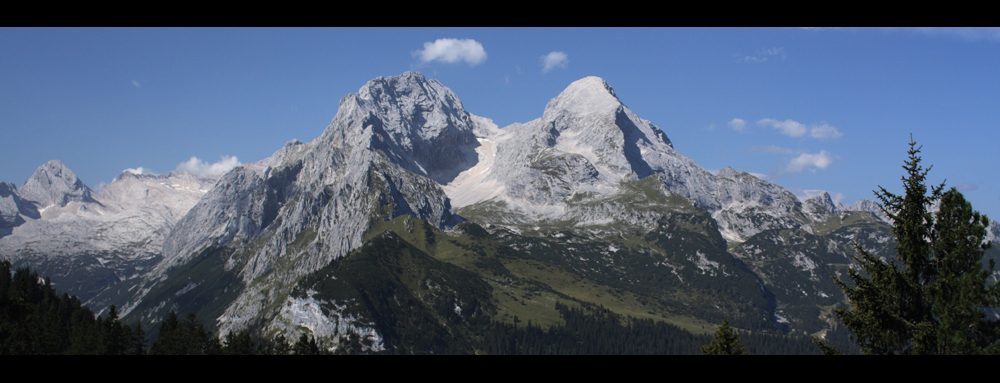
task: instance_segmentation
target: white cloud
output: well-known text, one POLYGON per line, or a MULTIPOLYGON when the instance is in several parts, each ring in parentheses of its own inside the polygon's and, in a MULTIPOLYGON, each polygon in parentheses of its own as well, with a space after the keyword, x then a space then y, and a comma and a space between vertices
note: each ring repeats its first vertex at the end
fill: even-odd
POLYGON ((791 120, 780 121, 768 118, 757 121, 758 126, 769 126, 779 130, 784 134, 793 137, 802 137, 808 132, 808 128, 804 125, 796 121, 791 120))
POLYGON ((786 173, 799 173, 805 170, 808 170, 814 172, 818 169, 827 169, 833 162, 834 158, 824 150, 819 151, 821 152, 815 154, 805 153, 801 154, 797 157, 793 158, 784 169, 786 173))
POLYGON ((134 85, 136 87, 141 87, 140 83, 137 81, 133 79, 134 80, 131 80, 132 85, 134 85))
POLYGON ((150 174, 149 170, 142 167, 139 167, 135 168, 131 168, 123 170, 123 172, 127 172, 139 175, 146 174, 150 174))
POLYGON ((417 57, 423 62, 439 61, 449 63, 454 63, 460 61, 466 61, 471 67, 482 63, 487 59, 487 55, 481 43, 471 39, 455 39, 447 38, 424 43, 424 49, 413 52, 413 55, 417 57))
POLYGON ((541 57, 542 64, 543 68, 541 72, 546 73, 557 67, 564 68, 568 67, 568 55, 564 52, 557 51, 553 51, 541 57))
POLYGON ((806 125, 790 119, 783 121, 776 120, 776 119, 767 118, 757 121, 758 126, 769 126, 774 128, 780 130, 782 134, 792 137, 802 137, 808 134, 813 138, 819 139, 838 138, 843 135, 837 128, 824 122, 819 125, 806 125))
POLYGON ((735 118, 730 121, 727 124, 729 127, 739 132, 745 132, 746 128, 746 121, 742 119, 738 118, 735 118))
POLYGON ((810 130, 810 135, 814 138, 821 139, 834 138, 838 138, 843 135, 837 128, 825 123, 819 125, 813 125, 810 130))
POLYGON ((233 168, 241 165, 236 156, 222 156, 220 161, 210 164, 193 156, 188 160, 179 164, 176 169, 185 171, 196 174, 207 175, 221 175, 233 168))

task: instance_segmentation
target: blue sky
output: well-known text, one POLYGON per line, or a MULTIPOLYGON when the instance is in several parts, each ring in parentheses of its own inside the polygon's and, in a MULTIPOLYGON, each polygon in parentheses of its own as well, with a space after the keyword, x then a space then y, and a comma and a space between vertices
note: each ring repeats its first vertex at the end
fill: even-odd
POLYGON ((160 173, 179 168, 205 172, 264 159, 292 138, 307 141, 319 136, 336 113, 339 99, 376 77, 417 70, 453 89, 471 113, 494 119, 500 127, 539 118, 547 102, 575 80, 592 75, 603 77, 634 112, 663 129, 678 150, 711 171, 727 166, 761 175, 802 197, 825 189, 847 204, 871 196, 879 185, 898 193, 910 133, 923 147, 924 164, 934 164, 928 180, 960 188, 976 209, 1000 219, 1000 132, 1000 29, 927 28, 867 29, 833 28, 723 29, 1 29, 0 41, 0 180, 21 184, 46 160, 60 159, 91 187, 100 187, 128 168, 160 173))

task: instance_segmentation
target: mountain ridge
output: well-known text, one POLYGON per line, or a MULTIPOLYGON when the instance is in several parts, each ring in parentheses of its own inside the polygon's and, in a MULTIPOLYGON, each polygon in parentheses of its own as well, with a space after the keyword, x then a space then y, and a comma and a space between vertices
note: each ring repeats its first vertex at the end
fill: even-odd
MULTIPOLYGON (((526 303, 538 288, 548 300, 565 297, 588 303, 595 297, 565 287, 577 278, 601 286, 617 300, 601 301, 657 318, 695 318, 699 321, 736 317, 734 323, 760 330, 822 331, 826 319, 815 312, 842 299, 817 273, 844 271, 851 239, 865 237, 867 246, 887 246, 885 221, 867 201, 844 207, 825 192, 802 201, 778 185, 726 166, 714 175, 677 151, 663 130, 631 112, 605 80, 592 76, 576 81, 549 102, 540 118, 499 128, 490 119, 470 114, 449 87, 413 71, 397 76, 375 78, 340 100, 336 115, 319 136, 309 142, 289 141, 264 160, 239 166, 216 178, 177 172, 156 176, 124 172, 95 194, 59 161, 50 161, 25 183, 27 194, 42 201, 24 199, 9 183, 0 184, 0 249, 5 256, 45 247, 24 239, 28 233, 53 237, 51 252, 69 261, 51 270, 106 267, 108 286, 87 292, 89 305, 117 304, 123 317, 155 326, 170 310, 196 312, 224 333, 253 326, 263 332, 300 333, 312 294, 298 282, 326 273, 379 235, 403 238, 431 258, 476 272, 490 284, 498 315, 508 321, 521 310, 513 302, 559 317, 548 304, 526 303), (119 234, 103 248, 88 250, 96 230, 119 234), (114 231, 113 217, 131 220, 130 231, 114 231), (560 272, 561 285, 532 269, 560 272), (526 295, 513 299, 497 295, 508 290, 526 295), (427 223, 424 229, 415 230, 408 217, 427 223), (490 243, 468 237, 493 236, 490 243)), ((344 329, 377 343, 386 338, 359 319, 344 325, 346 301, 323 303, 344 329)))

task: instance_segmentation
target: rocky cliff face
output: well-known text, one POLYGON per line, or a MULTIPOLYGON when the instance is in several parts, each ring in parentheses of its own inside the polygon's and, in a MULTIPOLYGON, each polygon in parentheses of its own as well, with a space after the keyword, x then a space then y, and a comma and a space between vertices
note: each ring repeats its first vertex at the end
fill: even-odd
POLYGON ((64 207, 71 202, 86 203, 93 203, 92 190, 88 187, 71 171, 59 160, 51 160, 37 169, 25 184, 18 189, 21 198, 34 202, 40 210, 50 206, 57 206, 64 207))
MULTIPOLYGON (((650 275, 670 274, 682 286, 712 286, 710 279, 728 275, 736 286, 759 286, 760 281, 736 265, 721 240, 741 241, 765 230, 803 227, 811 222, 793 195, 773 184, 727 167, 715 176, 675 150, 664 132, 625 107, 608 84, 595 76, 576 81, 549 103, 540 119, 499 129, 490 120, 467 113, 449 88, 414 72, 375 80, 342 99, 336 116, 319 138, 307 143, 291 141, 267 159, 229 171, 174 227, 163 241, 163 259, 128 295, 123 312, 154 323, 170 310, 195 311, 217 320, 222 332, 253 325, 275 328, 296 328, 277 315, 289 301, 294 283, 362 245, 373 224, 407 214, 425 220, 437 229, 448 229, 464 220, 451 209, 506 236, 511 247, 556 246, 539 258, 611 283, 643 270, 647 257, 658 262, 650 275), (575 259, 576 243, 592 243, 593 257, 575 259), (572 235, 573 241, 547 240, 572 235)), ((762 327, 774 319, 766 295, 749 295, 730 303, 746 312, 764 311, 762 327)), ((835 213, 821 202, 810 213, 818 217, 835 213)), ((622 283, 620 288, 645 290, 638 279, 622 283)), ((707 293, 697 289, 692 296, 707 293)))
POLYGON ((34 203, 23 199, 17 192, 17 188, 14 184, 6 182, 0 182, 0 238, 9 235, 13 230, 13 228, 19 226, 28 220, 41 218, 34 203))
MULTIPOLYGON (((817 331, 825 326, 815 310, 843 300, 825 276, 848 268, 852 240, 881 250, 889 241, 883 217, 870 200, 843 208, 826 193, 801 202, 781 187, 728 167, 713 175, 676 150, 664 131, 630 111, 605 81, 594 76, 577 81, 549 102, 540 119, 499 129, 491 120, 470 114, 448 88, 417 73, 375 79, 341 100, 335 117, 318 138, 306 143, 291 140, 265 160, 235 168, 218 179, 177 172, 161 175, 122 174, 96 195, 57 160, 45 164, 20 188, 0 183, 0 255, 14 258, 60 280, 97 309, 116 303, 131 318, 155 324, 172 309, 213 319, 223 333, 248 326, 276 331, 295 330, 323 312, 307 300, 315 294, 307 289, 292 296, 296 284, 371 240, 373 228, 405 214, 428 222, 426 245, 435 230, 448 230, 467 219, 482 225, 520 259, 541 263, 658 305, 659 310, 717 322, 737 312, 750 328, 787 327, 817 331)), ((989 228, 993 241, 1000 235, 996 222, 989 228)))
MULTIPOLYGON (((229 171, 175 227, 163 244, 164 261, 158 265, 126 307, 126 312, 135 309, 142 318, 158 318, 169 308, 189 304, 185 309, 196 311, 218 308, 222 313, 217 318, 223 331, 270 318, 286 300, 293 282, 362 245, 365 232, 377 221, 410 214, 445 230, 464 220, 451 211, 450 201, 438 184, 449 181, 473 164, 479 144, 473 131, 495 129, 491 121, 467 113, 451 90, 414 72, 399 76, 372 80, 357 92, 341 99, 338 113, 320 137, 308 143, 290 142, 269 158, 229 171), (172 277, 192 261, 220 256, 225 266, 220 272, 238 280, 233 297, 207 303, 189 303, 170 295, 189 287, 184 282, 171 291, 172 277)), ((210 288, 206 280, 194 280, 189 295, 210 288)))

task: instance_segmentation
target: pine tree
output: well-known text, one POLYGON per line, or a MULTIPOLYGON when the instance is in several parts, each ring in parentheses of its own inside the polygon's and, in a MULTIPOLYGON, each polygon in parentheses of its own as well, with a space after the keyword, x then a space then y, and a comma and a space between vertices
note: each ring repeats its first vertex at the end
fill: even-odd
POLYGON ((965 354, 1000 351, 997 341, 1000 333, 1000 323, 987 321, 981 309, 988 307, 1000 307, 1000 286, 987 287, 986 281, 994 266, 991 261, 989 270, 982 270, 981 259, 989 244, 984 242, 987 218, 972 210, 971 206, 955 188, 943 194, 944 183, 928 191, 925 181, 930 168, 922 169, 920 150, 911 139, 908 159, 903 167, 907 174, 902 178, 905 194, 898 196, 881 187, 876 194, 880 201, 880 207, 893 222, 892 232, 896 242, 896 255, 884 262, 855 243, 858 254, 854 259, 862 267, 847 270, 853 286, 835 277, 835 281, 843 290, 849 301, 849 308, 836 310, 836 315, 855 336, 855 341, 865 354, 965 354), (940 199, 941 203, 936 220, 929 210, 940 199))
POLYGON ((728 325, 728 320, 724 320, 717 331, 712 341, 707 345, 701 347, 703 355, 747 355, 739 335, 728 325))
POLYGON ((293 347, 293 355, 320 355, 321 351, 314 337, 308 336, 304 333, 302 333, 299 339, 293 347))
POLYGON ((146 350, 145 351, 147 340, 146 336, 144 330, 143 330, 141 322, 137 322, 136 326, 132 334, 131 341, 132 342, 131 349, 131 355, 141 355, 145 354, 146 350))

